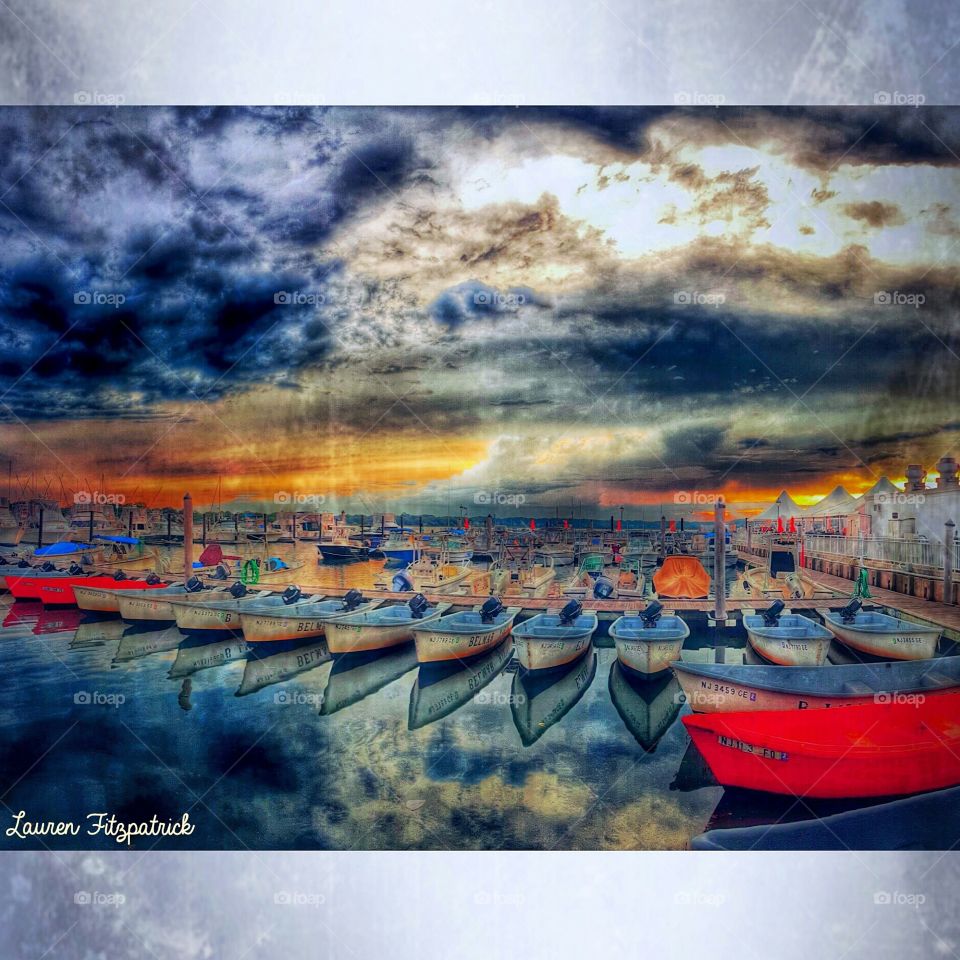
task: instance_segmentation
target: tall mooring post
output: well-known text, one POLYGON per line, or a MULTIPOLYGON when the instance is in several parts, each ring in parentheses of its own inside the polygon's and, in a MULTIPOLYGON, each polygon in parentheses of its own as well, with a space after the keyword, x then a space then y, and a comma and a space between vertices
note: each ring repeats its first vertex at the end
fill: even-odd
POLYGON ((955 521, 947 519, 945 526, 943 568, 943 603, 948 604, 953 604, 953 564, 955 544, 955 521))
POLYGON ((191 494, 185 493, 183 500, 183 533, 184 555, 184 575, 185 581, 191 576, 193 560, 193 506, 191 494))
POLYGON ((721 499, 715 503, 714 520, 714 570, 715 616, 718 621, 724 621, 726 617, 726 592, 725 559, 726 546, 725 507, 721 499))

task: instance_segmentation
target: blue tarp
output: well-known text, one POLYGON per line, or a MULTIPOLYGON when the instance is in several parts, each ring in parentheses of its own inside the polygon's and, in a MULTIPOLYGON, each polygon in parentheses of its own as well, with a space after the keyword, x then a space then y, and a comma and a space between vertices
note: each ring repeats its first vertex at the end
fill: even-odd
POLYGON ((55 556, 73 553, 79 550, 87 549, 87 545, 70 542, 58 542, 50 545, 37 548, 34 552, 34 555, 40 557, 55 556))
POLYGON ((115 535, 95 535, 95 539, 108 541, 114 543, 130 545, 136 545, 140 543, 139 539, 134 537, 115 535))

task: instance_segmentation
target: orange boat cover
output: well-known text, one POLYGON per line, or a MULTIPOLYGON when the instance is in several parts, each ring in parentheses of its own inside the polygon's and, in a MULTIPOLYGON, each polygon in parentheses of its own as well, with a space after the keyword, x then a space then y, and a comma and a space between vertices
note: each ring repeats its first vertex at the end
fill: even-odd
POLYGON ((678 598, 704 598, 708 596, 711 580, 709 575, 697 558, 689 556, 667 556, 664 561, 663 565, 652 577, 659 597, 678 598))

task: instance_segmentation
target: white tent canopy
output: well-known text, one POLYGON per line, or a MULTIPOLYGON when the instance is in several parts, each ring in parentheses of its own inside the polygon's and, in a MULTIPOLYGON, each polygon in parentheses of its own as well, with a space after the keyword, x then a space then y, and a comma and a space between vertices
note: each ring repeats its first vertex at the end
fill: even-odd
POLYGON ((845 490, 841 484, 817 503, 810 506, 802 513, 806 517, 834 517, 845 516, 857 512, 860 501, 845 490))
POLYGON ((884 475, 868 490, 862 496, 861 500, 879 495, 882 496, 890 496, 903 492, 896 486, 884 475))
POLYGON ((803 515, 803 511, 786 490, 783 490, 772 504, 757 516, 751 518, 751 522, 760 521, 776 521, 779 515, 787 522, 791 517, 797 519, 803 515))

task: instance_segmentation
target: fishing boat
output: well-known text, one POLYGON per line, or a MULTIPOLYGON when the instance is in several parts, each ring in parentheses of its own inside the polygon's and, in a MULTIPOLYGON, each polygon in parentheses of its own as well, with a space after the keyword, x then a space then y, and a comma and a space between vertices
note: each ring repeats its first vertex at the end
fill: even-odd
POLYGON ((35 499, 10 505, 19 523, 25 529, 23 540, 31 544, 47 545, 71 540, 74 532, 64 516, 58 501, 49 499, 35 499))
POLYGON ((0 497, 0 547, 17 547, 24 535, 25 531, 23 527, 14 516, 10 508, 9 500, 5 497, 0 497))
POLYGON ((420 664, 416 680, 411 689, 408 717, 408 729, 415 730, 447 717, 471 701, 500 674, 509 661, 512 653, 512 645, 508 640, 504 640, 482 655, 464 662, 458 661, 443 661, 434 663, 420 664))
POLYGON ((411 564, 418 560, 422 554, 415 536, 394 534, 381 542, 379 550, 390 564, 411 564))
POLYGON ((356 703, 377 692, 418 666, 414 644, 408 643, 383 650, 346 654, 336 657, 332 667, 324 690, 320 712, 321 716, 328 716, 356 703))
POLYGON ((280 607, 289 602, 293 603, 301 598, 299 587, 291 586, 281 594, 272 594, 268 591, 249 592, 245 584, 239 581, 230 586, 227 598, 209 600, 200 594, 194 599, 192 595, 169 599, 178 628, 185 633, 241 632, 241 613, 253 605, 265 604, 280 607))
MULTIPOLYGON (((301 602, 297 599, 285 600, 273 597, 244 606, 240 618, 244 636, 249 643, 273 642, 306 637, 318 637, 326 635, 331 623, 346 615, 361 615, 378 607, 383 600, 366 600, 358 590, 350 590, 341 598, 323 599, 317 595, 301 602)), ((282 596, 290 597, 289 588, 282 596)))
POLYGON ((91 573, 47 579, 37 578, 39 598, 45 606, 78 606, 75 589, 142 590, 162 588, 171 585, 153 573, 143 577, 127 577, 121 570, 112 576, 91 573))
POLYGON ((695 712, 711 713, 825 708, 863 704, 950 691, 960 689, 960 656, 903 662, 858 663, 809 667, 674 662, 672 666, 681 684, 687 701, 695 712))
POLYGON ((354 612, 338 617, 327 624, 326 634, 331 653, 339 655, 379 650, 404 644, 413 640, 414 625, 434 622, 450 607, 451 603, 441 603, 431 606, 423 594, 418 594, 407 603, 354 612))
POLYGON ((665 613, 662 604, 653 600, 640 614, 628 614, 617 619, 609 628, 609 634, 613 638, 619 662, 634 673, 646 676, 656 674, 669 669, 671 662, 678 659, 684 643, 690 632, 688 626, 682 618, 671 613, 665 613))
POLYGON ((861 653, 901 660, 926 660, 935 657, 941 631, 939 627, 911 622, 872 610, 864 611, 860 599, 855 599, 840 611, 818 610, 825 622, 826 628, 843 644, 861 653))
POLYGON ((536 742, 553 726, 563 719, 582 698, 594 680, 597 668, 597 654, 592 652, 560 670, 534 673, 519 670, 514 673, 511 689, 510 703, 513 720, 524 747, 528 747, 536 742))
MULTIPOLYGON (((306 638, 298 640, 255 644, 249 646, 243 672, 236 696, 246 696, 257 692, 269 686, 284 682, 296 676, 329 662, 332 658, 323 638, 306 638)), ((278 705, 292 702, 285 693, 279 692, 275 696, 275 701, 278 705)))
POLYGON ((447 537, 435 542, 426 538, 423 544, 423 551, 428 557, 437 558, 442 556, 445 562, 456 564, 463 564, 471 560, 473 556, 473 548, 468 542, 456 537, 447 537))
POLYGON ((521 607, 505 608, 498 597, 489 597, 484 603, 471 610, 452 613, 425 623, 421 621, 412 625, 418 660, 421 664, 469 658, 483 653, 495 647, 508 636, 521 607))
POLYGON ((683 598, 696 599, 708 597, 711 583, 710 576, 696 557, 683 555, 672 555, 664 558, 663 565, 653 574, 653 581, 658 597, 677 599, 683 598))
POLYGON ((423 556, 414 563, 392 575, 388 581, 384 576, 375 580, 375 588, 395 592, 435 593, 450 594, 463 591, 467 585, 467 581, 474 572, 470 563, 458 564, 444 562, 443 558, 434 558, 423 556))
POLYGON ((960 835, 960 786, 907 797, 823 816, 784 823, 776 822, 724 829, 713 829, 691 839, 691 848, 695 850, 794 850, 803 851, 826 850, 876 850, 939 851, 951 849, 960 835))
MULTIPOLYGON (((172 585, 169 581, 152 574, 144 578, 129 578, 119 581, 112 579, 110 583, 94 584, 92 578, 87 581, 74 583, 71 588, 75 604, 82 611, 106 614, 120 614, 119 599, 123 592, 135 590, 142 591, 167 588, 172 585)), ((45 591, 50 587, 46 586, 45 591)))
POLYGON ((229 589, 222 585, 208 586, 198 577, 193 576, 187 582, 160 588, 155 588, 117 592, 118 611, 123 619, 132 622, 152 623, 163 622, 175 623, 175 611, 169 600, 185 598, 188 594, 194 601, 200 599, 199 594, 209 601, 233 599, 229 589))
POLYGON ((820 624, 806 617, 786 611, 783 600, 777 600, 766 610, 758 614, 743 609, 743 621, 751 647, 768 661, 785 666, 820 666, 825 662, 833 639, 832 633, 820 624))
POLYGON ((369 558, 369 548, 364 542, 349 535, 344 534, 328 539, 322 540, 316 544, 321 558, 326 563, 344 563, 361 561, 369 558))
POLYGON ((652 679, 641 678, 624 668, 620 660, 612 662, 608 680, 608 687, 611 700, 625 726, 645 753, 653 753, 662 738, 674 723, 682 708, 681 690, 676 678, 669 673, 660 675, 652 679))
POLYGON ((498 595, 508 597, 542 598, 549 595, 556 578, 556 569, 552 566, 537 564, 514 564, 502 557, 491 566, 490 575, 491 590, 498 595))
POLYGON ((805 710, 686 715, 682 721, 721 785, 801 797, 826 798, 895 797, 960 785, 960 693, 946 693, 915 702, 857 705, 838 710, 805 710))
POLYGON ((8 572, 5 576, 6 587, 15 600, 40 600, 40 590, 42 586, 60 580, 81 578, 85 573, 84 567, 76 562, 72 562, 68 568, 58 568, 52 563, 48 561, 38 566, 21 568, 15 571, 8 572))
POLYGON ((565 666, 585 655, 591 648, 593 635, 598 625, 597 614, 592 611, 584 611, 580 600, 570 600, 559 612, 546 611, 514 626, 512 632, 516 656, 521 668, 528 671, 550 670, 565 666))
POLYGON ((572 565, 575 561, 575 548, 570 544, 554 542, 547 542, 534 550, 536 562, 544 566, 557 567, 572 565))

